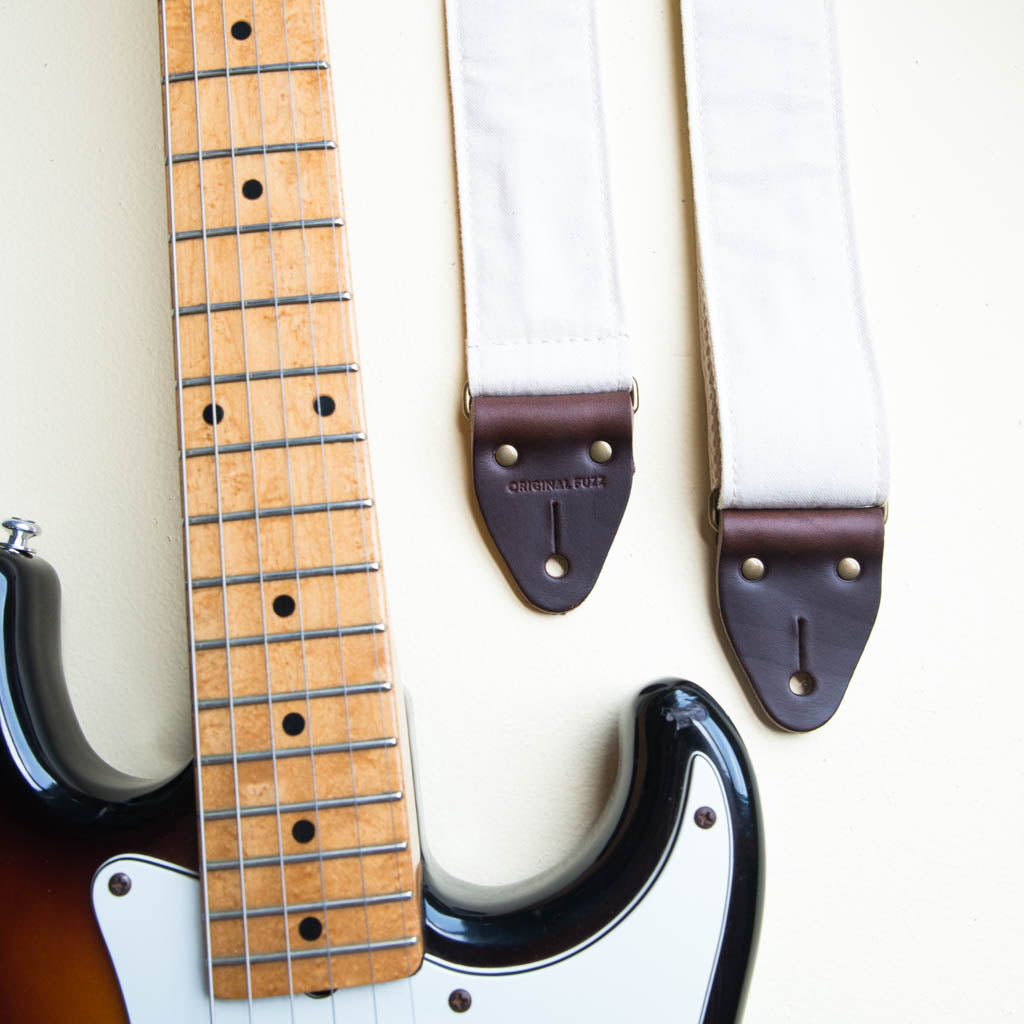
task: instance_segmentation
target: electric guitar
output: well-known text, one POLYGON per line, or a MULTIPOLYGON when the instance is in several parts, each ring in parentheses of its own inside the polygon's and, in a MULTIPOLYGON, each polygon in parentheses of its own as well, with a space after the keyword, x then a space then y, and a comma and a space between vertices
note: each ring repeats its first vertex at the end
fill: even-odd
MULTIPOLYGON (((111 768, 93 752, 75 720, 59 660, 60 589, 55 571, 32 550, 34 523, 9 520, 10 538, 0 546, 2 786, 0 856, 0 1018, 30 1024, 76 1022, 435 1022, 466 1013, 482 1022, 618 1021, 630 1013, 668 1022, 732 1022, 739 1016, 757 933, 761 887, 761 837, 756 785, 741 742, 719 706, 693 684, 664 680, 642 690, 625 725, 619 781, 586 849, 558 871, 514 890, 494 892, 459 883, 420 857, 403 707, 393 678, 356 350, 323 18, 319 0, 166 0, 160 5, 173 307, 197 769, 168 780, 138 779, 111 768)), ((529 471, 529 443, 518 443, 524 473, 529 471)))

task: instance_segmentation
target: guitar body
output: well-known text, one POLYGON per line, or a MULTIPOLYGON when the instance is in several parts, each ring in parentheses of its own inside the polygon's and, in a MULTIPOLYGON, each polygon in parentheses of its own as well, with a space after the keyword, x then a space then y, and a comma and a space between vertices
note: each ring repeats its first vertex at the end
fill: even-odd
POLYGON ((0 542, 0 774, 0 893, 6 916, 0 939, 0 1020, 28 1024, 311 1024, 315 1022, 429 1024, 468 1012, 487 1024, 619 1021, 638 1014, 651 1021, 730 1024, 740 1015, 760 914, 761 839, 756 787, 742 744, 720 708, 693 684, 670 680, 644 688, 625 721, 619 780, 588 845, 570 864, 530 882, 495 890, 459 882, 419 853, 401 698, 393 673, 364 416, 323 15, 319 0, 236 6, 214 0, 165 0, 159 5, 189 638, 197 766, 167 779, 137 779, 98 758, 77 722, 60 663, 60 587, 55 571, 28 546, 38 527, 26 520, 8 520, 11 538, 0 542))
MULTIPOLYGON (((691 764, 682 821, 669 858, 645 891, 637 894, 622 914, 612 916, 604 929, 573 946, 565 925, 543 902, 530 913, 549 917, 549 923, 534 930, 533 962, 476 966, 445 959, 442 942, 428 943, 423 965, 413 978, 339 991, 329 1000, 300 995, 253 1001, 252 1016, 245 1001, 217 1001, 215 1019, 224 1024, 267 1024, 293 1020, 298 1024, 338 1021, 434 1024, 452 1020, 452 1002, 469 995, 473 1020, 494 1024, 521 1024, 525 1021, 619 1021, 640 1010, 651 1021, 735 1020, 735 999, 744 981, 723 965, 716 990, 714 981, 732 874, 729 821, 703 831, 693 820, 698 806, 722 806, 724 792, 711 762, 699 754, 691 764), (546 957, 545 941, 556 948, 546 957), (719 1009, 708 1010, 715 998, 719 1009)), ((169 1020, 202 1023, 210 1013, 202 959, 196 955, 195 936, 202 933, 198 883, 194 876, 160 863, 129 856, 108 862, 98 873, 92 890, 98 918, 124 989, 132 1024, 163 1024, 169 1020), (132 890, 121 898, 110 893, 109 878, 126 875, 132 879, 132 890)), ((572 899, 579 911, 598 913, 614 900, 614 894, 576 893, 572 899)), ((439 924, 443 915, 428 897, 427 919, 439 924)), ((481 945, 469 959, 478 959, 487 949, 481 945)))
POLYGON ((128 1018, 115 973, 88 896, 96 869, 105 859, 130 848, 195 866, 196 859, 195 818, 187 806, 170 817, 131 829, 71 825, 43 807, 25 791, 5 757, 0 805, 0 902, 4 906, 5 926, 0 931, 0 1019, 13 1022, 71 1024, 87 1021, 103 1024, 126 1024, 128 1018))
MULTIPOLYGON (((638 1010, 659 1021, 726 1022, 737 1020, 758 929, 762 841, 756 787, 742 745, 721 710, 698 688, 683 682, 654 683, 639 695, 624 743, 619 782, 588 851, 552 878, 498 894, 455 883, 426 862, 424 887, 425 963, 411 979, 336 991, 331 997, 286 996, 254 1000, 210 1000, 206 969, 194 815, 187 774, 119 804, 87 791, 90 764, 73 721, 59 665, 43 653, 59 650, 56 576, 43 560, 0 551, 4 631, 0 704, 6 749, 2 762, 0 893, 7 919, 0 940, 0 1018, 26 1024, 72 1024, 84 1020, 115 1024, 176 1024, 195 1021, 344 1021, 444 1021, 468 997, 475 1020, 504 1024, 515 1021, 616 1020, 638 1010)), ((91 785, 100 790, 119 780, 96 775, 91 785)))

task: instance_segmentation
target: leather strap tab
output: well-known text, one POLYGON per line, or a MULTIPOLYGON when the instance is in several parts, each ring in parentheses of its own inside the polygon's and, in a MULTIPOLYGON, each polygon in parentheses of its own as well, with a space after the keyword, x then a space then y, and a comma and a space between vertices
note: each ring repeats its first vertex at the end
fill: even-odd
MULTIPOLYGON (((475 397, 472 404, 474 485, 480 510, 496 545, 526 601, 547 612, 566 612, 581 603, 594 587, 628 502, 634 468, 632 450, 632 406, 628 391, 606 393, 544 396, 475 397), (596 441, 611 446, 608 461, 595 461, 591 450, 596 441), (566 572, 560 578, 549 573, 560 561, 566 572), (515 462, 502 466, 513 454, 502 445, 515 449, 515 462)), ((608 452, 597 450, 599 458, 608 452)))
POLYGON ((717 579, 720 610, 729 639, 764 709, 777 724, 792 731, 807 731, 823 725, 837 710, 874 624, 880 598, 884 527, 881 508, 816 510, 721 510, 717 579))

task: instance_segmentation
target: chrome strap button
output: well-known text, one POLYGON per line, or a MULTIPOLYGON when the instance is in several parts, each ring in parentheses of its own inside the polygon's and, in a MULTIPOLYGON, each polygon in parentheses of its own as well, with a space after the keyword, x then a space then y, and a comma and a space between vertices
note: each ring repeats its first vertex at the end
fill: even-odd
POLYGON ((4 521, 2 525, 11 533, 7 541, 0 541, 0 548, 8 551, 31 555, 35 551, 28 546, 31 539, 41 534, 41 527, 33 521, 18 517, 13 517, 4 521))

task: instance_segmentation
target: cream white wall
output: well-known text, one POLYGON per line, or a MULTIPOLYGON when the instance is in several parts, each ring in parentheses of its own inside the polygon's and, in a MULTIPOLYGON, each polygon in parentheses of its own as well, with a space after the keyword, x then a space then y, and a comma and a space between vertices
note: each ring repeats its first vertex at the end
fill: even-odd
MULTIPOLYGON (((571 853, 598 812, 613 770, 618 712, 647 681, 674 674, 697 680, 725 706, 745 737, 761 783, 768 861, 765 918, 746 1020, 753 1022, 989 1022, 1016 1019, 1024 1002, 1018 964, 1024 777, 1016 751, 1021 716, 1022 426, 1021 196, 1024 9, 1016 0, 838 0, 854 205, 868 300, 893 426, 894 486, 881 617, 847 698, 834 722, 812 736, 783 735, 761 720, 714 623, 710 534, 702 519, 707 487, 677 9, 662 0, 598 0, 617 233, 643 403, 637 422, 637 477, 629 509, 599 586, 583 607, 561 619, 532 614, 508 589, 471 510, 460 396, 463 378, 460 276, 441 0, 328 1, 366 393, 397 656, 416 707, 419 782, 429 845, 450 871, 484 883, 522 879, 571 853)), ((38 548, 60 569, 65 589, 65 659, 83 724, 99 750, 118 765, 154 773, 184 762, 189 744, 156 19, 153 3, 0 0, 0 310, 0 513, 36 517, 46 528, 38 548)))

